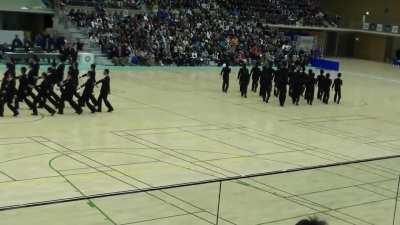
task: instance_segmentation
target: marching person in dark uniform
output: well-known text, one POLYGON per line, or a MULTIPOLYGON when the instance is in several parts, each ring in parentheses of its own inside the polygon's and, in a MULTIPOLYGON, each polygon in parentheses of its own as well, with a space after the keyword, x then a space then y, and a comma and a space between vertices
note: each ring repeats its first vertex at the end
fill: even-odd
POLYGON ((226 65, 222 70, 220 74, 220 76, 222 76, 223 83, 222 86, 222 92, 227 93, 227 92, 229 88, 229 77, 231 72, 231 68, 230 68, 228 63, 226 63, 226 65))
MULTIPOLYGON (((80 99, 79 103, 82 108, 85 105, 86 97, 92 102, 90 105, 91 106, 96 106, 97 104, 97 99, 94 97, 93 92, 93 91, 94 86, 91 88, 88 86, 89 88, 87 92, 85 92, 88 82, 85 83, 85 84, 80 87, 85 87, 84 91, 81 98, 80 99), (88 96, 83 97, 83 94, 85 94, 88 96), (89 89, 93 89, 91 90, 89 89)), ((94 64, 91 65, 91 70, 86 74, 83 75, 79 78, 88 77, 88 81, 89 79, 95 86, 96 80, 96 65, 94 64)), ((90 109, 89 105, 88 106, 90 109)))
POLYGON ((302 68, 301 77, 300 76, 301 82, 301 88, 300 95, 303 96, 304 96, 306 87, 306 83, 308 80, 308 75, 305 71, 305 66, 303 65, 300 67, 302 68))
POLYGON ((261 71, 259 67, 259 63, 257 62, 255 66, 251 69, 250 75, 252 79, 252 90, 255 94, 257 92, 258 84, 260 79, 261 73, 261 71))
POLYGON ((274 79, 274 96, 278 98, 279 94, 278 82, 279 76, 279 72, 278 74, 279 68, 278 70, 275 74, 274 79))
POLYGON ((65 61, 63 57, 61 57, 61 61, 60 62, 57 66, 55 69, 54 67, 55 82, 57 85, 60 85, 62 81, 63 83, 64 78, 65 68, 65 61))
POLYGON ((289 65, 288 69, 289 73, 288 71, 289 90, 288 93, 289 97, 290 97, 294 98, 293 97, 292 93, 293 95, 294 80, 296 75, 295 66, 296 65, 289 65))
POLYGON ((85 89, 84 90, 80 99, 80 104, 78 104, 82 107, 86 105, 90 109, 92 113, 95 113, 96 111, 95 105, 98 105, 96 104, 93 105, 89 102, 92 101, 90 100, 95 98, 93 94, 95 83, 96 85, 95 75, 96 74, 91 71, 89 71, 89 73, 85 76, 88 76, 88 78, 85 83, 80 87, 85 89))
POLYGON ((287 92, 288 78, 288 69, 283 67, 282 69, 281 67, 277 73, 278 78, 277 79, 277 87, 278 89, 280 106, 284 106, 286 99, 287 92))
POLYGON ((61 82, 59 80, 59 74, 57 74, 57 70, 53 67, 49 67, 48 69, 47 76, 51 83, 51 87, 47 90, 48 92, 47 99, 53 104, 55 108, 58 108, 60 100, 60 97, 54 92, 54 88, 56 85, 60 86, 61 82))
POLYGON ((316 82, 315 75, 312 70, 309 70, 308 77, 308 78, 305 85, 306 87, 305 95, 305 99, 306 99, 308 104, 310 105, 314 104, 313 103, 315 92, 315 86, 316 82))
POLYGON ((343 82, 341 78, 342 74, 340 73, 338 73, 338 77, 334 80, 332 87, 333 90, 334 88, 335 93, 334 98, 334 102, 338 104, 340 104, 341 96, 341 88, 343 84, 343 82))
POLYGON ((33 114, 31 114, 35 116, 38 115, 37 107, 38 103, 48 111, 52 116, 54 115, 56 111, 48 105, 47 105, 46 101, 49 97, 49 93, 53 87, 53 82, 51 78, 45 73, 42 73, 41 80, 42 78, 42 81, 39 86, 37 86, 38 95, 36 97, 33 103, 33 110, 32 108, 33 114))
POLYGON ((317 83, 318 87, 317 94, 317 98, 322 101, 323 93, 323 89, 324 91, 323 85, 325 78, 324 74, 324 70, 320 70, 320 74, 317 77, 317 83))
POLYGON ((238 77, 240 87, 241 97, 247 98, 247 93, 248 87, 250 80, 250 74, 247 68, 245 63, 243 62, 242 68, 239 70, 238 77))
POLYGON ((267 71, 268 69, 266 65, 264 65, 261 72, 260 81, 260 88, 259 95, 263 100, 263 102, 266 102, 267 90, 266 82, 267 78, 267 71))
POLYGON ((2 82, 0 88, 0 117, 4 117, 4 105, 7 104, 8 108, 13 112, 13 116, 15 117, 19 115, 19 113, 17 109, 13 104, 14 102, 14 98, 16 94, 16 83, 15 78, 11 71, 7 71, 2 80, 2 82))
POLYGON ((68 74, 71 78, 73 83, 75 86, 75 90, 74 96, 79 100, 81 97, 77 91, 77 90, 79 86, 79 73, 78 64, 77 62, 73 62, 70 66, 69 69, 68 74))
POLYGON ((59 106, 58 107, 58 114, 63 114, 64 112, 65 105, 65 101, 69 101, 68 102, 78 115, 82 113, 82 109, 81 108, 73 99, 74 93, 76 93, 77 89, 75 82, 72 78, 73 77, 69 74, 65 80, 60 84, 61 91, 62 93, 59 106))
POLYGON ((98 112, 102 112, 102 102, 104 101, 105 104, 108 109, 107 113, 108 112, 110 112, 114 111, 114 109, 108 100, 108 95, 111 93, 110 88, 110 73, 108 69, 105 69, 104 72, 104 78, 96 82, 96 85, 101 83, 102 84, 99 96, 97 101, 98 105, 98 112))
POLYGON ((28 106, 31 109, 33 109, 33 102, 28 99, 28 96, 32 97, 33 101, 35 98, 35 97, 32 92, 32 88, 29 87, 30 83, 30 81, 26 72, 27 71, 25 67, 22 67, 21 70, 21 75, 16 78, 19 80, 19 86, 17 92, 17 97, 15 100, 15 106, 18 111, 19 107, 19 102, 20 102, 24 101, 28 106))
POLYGON ((5 77, 7 73, 11 74, 12 77, 15 77, 16 75, 16 62, 14 58, 12 58, 11 57, 10 62, 6 63, 6 73, 5 71, 4 75, 5 77))
POLYGON ((330 75, 331 74, 327 73, 324 81, 323 82, 323 103, 327 104, 329 103, 330 93, 330 89, 332 84, 332 80, 330 79, 330 75))
POLYGON ((274 77, 275 72, 272 66, 272 64, 271 63, 268 67, 266 66, 263 67, 263 69, 260 81, 260 95, 263 99, 264 102, 268 103, 271 95, 272 88, 272 84, 274 77))
POLYGON ((292 74, 291 81, 292 91, 291 95, 292 99, 292 103, 296 105, 299 105, 300 95, 301 97, 302 83, 302 77, 300 70, 298 69, 297 71, 292 74))

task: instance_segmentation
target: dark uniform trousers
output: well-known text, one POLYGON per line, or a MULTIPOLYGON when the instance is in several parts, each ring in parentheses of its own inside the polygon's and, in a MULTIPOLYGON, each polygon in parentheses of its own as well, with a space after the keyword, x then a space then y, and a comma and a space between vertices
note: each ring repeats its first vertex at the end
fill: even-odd
POLYGON ((14 95, 12 94, 5 94, 4 96, 0 96, 0 116, 3 116, 4 114, 4 105, 7 104, 7 107, 12 111, 15 116, 16 114, 17 116, 18 112, 17 108, 13 105, 14 95))
POLYGON ((338 104, 340 103, 341 97, 341 89, 335 89, 334 102, 338 104))
POLYGON ((101 91, 100 93, 97 101, 98 105, 98 111, 101 112, 102 110, 102 102, 104 101, 105 104, 108 109, 108 111, 112 111, 114 110, 112 106, 108 100, 108 97, 109 93, 104 91, 101 91))
POLYGON ((227 93, 227 92, 229 88, 229 78, 223 77, 222 91, 226 93, 227 93))
POLYGON ((81 114, 82 112, 82 110, 80 106, 73 100, 74 92, 70 92, 66 91, 62 93, 59 106, 58 108, 58 112, 59 114, 63 114, 65 106, 65 101, 67 101, 74 110, 76 113, 81 114))
POLYGON ((33 102, 33 114, 36 115, 37 115, 37 107, 38 103, 44 108, 51 114, 54 114, 55 112, 55 110, 49 106, 46 102, 47 99, 49 99, 49 92, 48 92, 45 90, 39 90, 37 95, 33 102))
POLYGON ((90 101, 94 102, 96 102, 96 100, 93 94, 86 91, 84 91, 80 99, 80 103, 79 104, 81 107, 86 105, 90 110, 92 113, 96 112, 95 103, 93 106, 90 101), (93 100, 94 98, 94 101, 93 100))

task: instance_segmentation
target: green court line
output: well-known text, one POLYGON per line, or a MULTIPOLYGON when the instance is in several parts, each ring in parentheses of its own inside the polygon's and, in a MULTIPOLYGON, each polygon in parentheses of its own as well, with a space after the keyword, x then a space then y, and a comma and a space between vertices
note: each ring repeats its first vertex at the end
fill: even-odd
MULTIPOLYGON (((85 194, 75 185, 65 176, 60 172, 56 169, 54 168, 52 164, 54 160, 58 158, 61 155, 58 155, 51 159, 48 163, 49 167, 61 176, 67 182, 83 196, 85 196, 85 194)), ((91 207, 96 209, 98 211, 109 221, 114 225, 118 225, 114 220, 113 221, 109 215, 108 215, 101 209, 91 200, 88 200, 87 204, 91 207)))

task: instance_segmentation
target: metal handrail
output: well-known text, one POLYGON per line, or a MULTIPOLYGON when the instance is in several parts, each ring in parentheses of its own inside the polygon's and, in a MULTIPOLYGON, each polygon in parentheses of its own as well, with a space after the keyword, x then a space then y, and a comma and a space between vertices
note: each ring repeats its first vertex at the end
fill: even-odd
POLYGON ((88 195, 76 197, 67 198, 45 201, 13 205, 8 206, 0 207, 0 211, 5 211, 42 206, 58 204, 88 200, 105 198, 109 197, 140 193, 157 191, 193 186, 225 182, 252 178, 275 175, 283 174, 292 173, 311 170, 328 168, 362 163, 378 161, 390 159, 400 158, 400 155, 393 155, 391 156, 379 157, 357 160, 341 162, 336 163, 297 168, 260 173, 251 174, 240 176, 236 176, 221 178, 211 179, 186 183, 176 184, 154 187, 139 189, 124 191, 104 193, 102 194, 88 195))

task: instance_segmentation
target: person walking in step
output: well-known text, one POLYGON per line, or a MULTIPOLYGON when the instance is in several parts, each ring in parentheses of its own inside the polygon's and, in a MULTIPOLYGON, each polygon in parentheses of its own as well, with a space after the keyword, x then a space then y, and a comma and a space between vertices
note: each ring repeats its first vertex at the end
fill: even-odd
POLYGON ((110 112, 114 111, 114 109, 108 99, 108 95, 111 93, 110 84, 110 73, 109 69, 105 69, 104 72, 104 78, 96 82, 96 85, 101 83, 101 87, 99 96, 97 101, 98 105, 98 112, 102 112, 102 102, 104 101, 105 104, 108 109, 107 113, 108 112, 110 112))
POLYGON ((19 115, 18 109, 15 107, 14 103, 14 99, 16 95, 16 83, 15 78, 12 72, 13 71, 7 71, 4 76, 0 87, 0 117, 4 117, 4 105, 7 104, 7 107, 13 112, 13 116, 16 117, 19 115))
POLYGON ((52 78, 47 75, 46 73, 42 73, 41 77, 42 81, 37 87, 38 94, 34 100, 33 103, 33 107, 32 111, 33 111, 32 115, 36 116, 38 115, 38 111, 37 109, 39 104, 48 111, 51 115, 52 116, 54 115, 56 111, 46 103, 46 101, 50 96, 50 91, 52 91, 53 87, 53 83, 52 78))
POLYGON ((307 104, 312 105, 313 103, 315 92, 315 86, 316 82, 315 75, 312 70, 309 70, 308 77, 307 81, 306 79, 306 85, 305 83, 306 88, 305 93, 305 98, 307 102, 307 104))
POLYGON ((79 114, 83 113, 81 108, 73 99, 73 97, 77 90, 76 87, 75 82, 70 74, 68 74, 66 79, 60 84, 60 89, 62 94, 58 108, 58 114, 64 114, 65 102, 66 100, 75 111, 75 113, 79 114))
POLYGON ((17 92, 17 96, 15 99, 15 106, 18 111, 19 107, 19 103, 23 101, 25 102, 27 106, 31 109, 33 109, 33 101, 35 98, 34 94, 32 93, 32 89, 30 86, 30 82, 26 73, 27 71, 26 67, 22 67, 21 70, 21 75, 15 78, 18 80, 19 80, 19 84, 17 92), (29 97, 33 98, 32 99, 32 101, 28 98, 29 97))
POLYGON ((226 63, 226 64, 223 68, 220 74, 220 75, 222 78, 223 83, 222 84, 222 91, 223 93, 227 93, 229 88, 229 77, 231 72, 231 68, 229 67, 229 63, 226 63))
POLYGON ((96 83, 95 77, 95 73, 91 72, 89 72, 87 76, 88 76, 88 78, 85 83, 80 87, 84 89, 80 99, 80 104, 78 104, 82 107, 86 105, 89 108, 92 113, 94 113, 97 111, 95 107, 97 104, 97 100, 95 100, 96 104, 92 104, 91 101, 93 102, 92 98, 93 99, 95 99, 94 94, 93 96, 94 88, 94 87, 96 83))
POLYGON ((325 79, 324 72, 325 74, 324 70, 320 70, 320 74, 317 77, 317 84, 318 88, 317 93, 317 99, 322 101, 323 99, 322 100, 323 94, 323 84, 325 79))
POLYGON ((250 75, 252 79, 252 90, 255 94, 257 92, 259 80, 260 80, 261 72, 260 68, 259 67, 259 63, 257 62, 251 70, 250 75))
POLYGON ((332 86, 332 90, 333 88, 335 92, 334 98, 334 102, 338 104, 340 104, 341 98, 341 88, 343 84, 342 78, 341 80, 342 74, 340 73, 339 72, 337 77, 334 81, 332 86))
MULTIPOLYGON (((96 65, 92 63, 90 71, 79 78, 88 77, 88 80, 94 84, 96 83, 96 65)), ((91 106, 97 106, 97 100, 94 96, 93 93, 93 89, 90 94, 86 92, 86 94, 89 96, 85 96, 83 99, 83 95, 80 99, 79 104, 80 104, 82 108, 85 104, 86 97, 90 98, 87 100, 91 101, 91 106)), ((86 90, 86 86, 87 82, 85 83, 86 84, 81 86, 85 86, 85 90, 86 90)), ((89 108, 90 108, 88 104, 86 104, 89 108)), ((90 91, 90 86, 89 89, 88 91, 90 91)), ((85 94, 85 91, 84 92, 83 94, 85 94)), ((94 86, 93 87, 94 89, 94 86)))
POLYGON ((241 97, 247 98, 247 93, 248 87, 250 80, 250 74, 248 69, 247 68, 245 63, 243 63, 242 67, 239 71, 238 76, 239 83, 241 95, 241 97))
POLYGON ((330 75, 331 74, 327 73, 324 81, 323 82, 323 102, 324 104, 328 104, 329 103, 330 93, 330 89, 332 84, 332 80, 330 79, 330 75))

